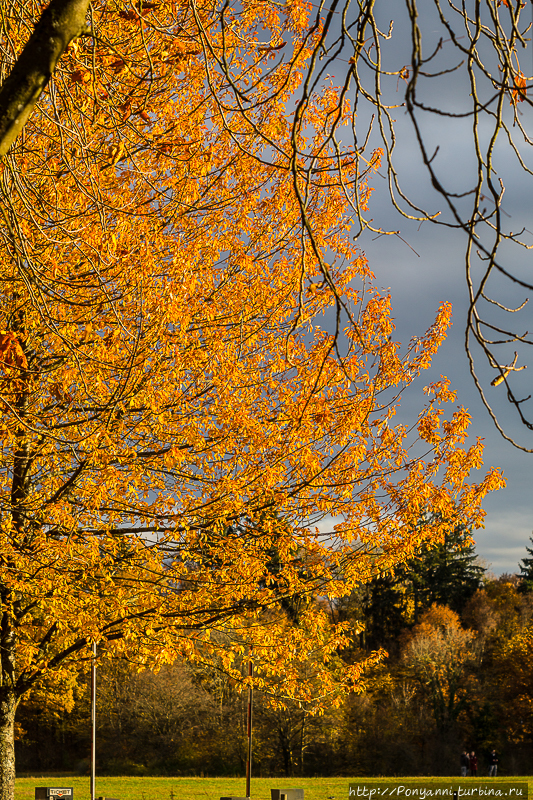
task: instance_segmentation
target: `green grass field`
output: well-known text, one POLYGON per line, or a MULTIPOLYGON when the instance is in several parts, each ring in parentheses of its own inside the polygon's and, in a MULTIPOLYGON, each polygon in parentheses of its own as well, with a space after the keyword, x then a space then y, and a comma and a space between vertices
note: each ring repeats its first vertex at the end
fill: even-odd
MULTIPOLYGON (((106 777, 96 778, 96 795, 123 800, 218 800, 222 796, 245 796, 245 778, 233 778, 106 777)), ((331 778, 253 778, 251 786, 252 800, 270 800, 270 788, 280 788, 301 787, 305 789, 305 800, 348 800, 348 788, 350 783, 376 783, 395 782, 399 779, 335 777, 331 778)), ((34 800, 34 791, 36 786, 72 786, 74 790, 74 800, 89 800, 90 786, 88 777, 70 777, 57 775, 37 776, 33 777, 25 777, 17 778, 15 796, 16 800, 34 800)), ((528 781, 529 792, 533 794, 533 777, 509 778, 490 779, 491 785, 508 780, 528 781)), ((404 778, 400 780, 421 781, 427 784, 433 781, 442 781, 444 778, 404 778)))

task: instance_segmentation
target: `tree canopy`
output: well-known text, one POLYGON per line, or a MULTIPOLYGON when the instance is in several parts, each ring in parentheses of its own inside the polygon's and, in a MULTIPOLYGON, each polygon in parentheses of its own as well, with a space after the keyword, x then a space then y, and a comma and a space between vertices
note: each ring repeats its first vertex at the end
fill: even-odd
POLYGON ((102 659, 108 653, 160 665, 180 656, 195 660, 220 647, 221 667, 242 681, 234 662, 252 645, 258 686, 283 672, 283 694, 306 702, 332 696, 359 681, 365 662, 335 667, 335 654, 348 635, 345 624, 332 625, 320 604, 300 604, 297 624, 291 624, 281 600, 313 594, 337 596, 413 554, 422 541, 438 540, 449 526, 481 524, 484 493, 503 484, 495 469, 477 484, 468 482, 470 470, 481 467, 481 442, 463 448, 470 416, 460 405, 445 415, 442 407, 457 400, 445 377, 427 388, 428 402, 410 426, 393 420, 403 391, 425 370, 446 334, 451 309, 443 303, 432 327, 403 350, 395 340, 390 298, 376 290, 366 258, 352 238, 372 194, 369 182, 383 161, 380 149, 341 145, 340 134, 355 131, 356 105, 348 93, 351 77, 336 88, 319 65, 334 12, 295 1, 284 7, 253 0, 238 5, 188 2, 93 3, 82 27, 83 3, 19 1, 2 11, 2 73, 8 76, 0 102, 5 110, 26 76, 37 75, 24 128, 2 161, 0 246, 1 498, 0 798, 12 798, 14 771, 12 732, 17 701, 50 673, 65 673, 98 642, 102 659), (61 33, 61 13, 77 7, 76 32, 63 35, 49 69, 26 61, 52 25, 61 33), (300 651, 314 652, 314 670, 303 679, 297 665, 300 651), (422 531, 416 522, 428 507, 438 513, 422 531), (319 522, 335 516, 335 533, 322 534, 319 522))

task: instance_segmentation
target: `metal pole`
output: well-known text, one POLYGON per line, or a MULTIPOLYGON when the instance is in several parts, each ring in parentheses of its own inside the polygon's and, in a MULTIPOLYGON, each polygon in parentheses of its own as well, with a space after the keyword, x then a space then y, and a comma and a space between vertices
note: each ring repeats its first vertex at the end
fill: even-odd
MULTIPOLYGON (((251 767, 252 765, 252 719, 253 697, 253 689, 251 683, 248 690, 247 726, 248 748, 246 775, 246 797, 250 798, 251 767)), ((248 676, 251 678, 253 674, 253 667, 251 659, 251 647, 248 664, 248 676)))
POLYGON ((91 764, 90 787, 90 794, 91 800, 95 800, 95 767, 96 745, 96 643, 93 643, 92 648, 93 656, 91 664, 91 764))

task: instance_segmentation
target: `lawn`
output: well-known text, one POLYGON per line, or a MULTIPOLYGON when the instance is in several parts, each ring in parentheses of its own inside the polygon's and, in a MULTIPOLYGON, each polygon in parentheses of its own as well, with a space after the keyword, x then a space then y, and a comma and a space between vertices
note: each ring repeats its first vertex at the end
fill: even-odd
MULTIPOLYGON (((245 778, 159 777, 96 777, 96 795, 121 800, 218 800, 222 796, 245 796, 245 778)), ((427 784, 433 781, 442 781, 444 778, 410 778, 396 779, 333 777, 329 778, 253 778, 251 786, 252 800, 270 800, 270 788, 301 787, 305 789, 305 800, 348 800, 348 788, 350 783, 395 783, 399 780, 422 781, 427 784)), ((34 777, 21 777, 16 780, 15 800, 34 800, 36 786, 72 786, 74 790, 74 800, 89 800, 90 792, 89 777, 68 777, 59 775, 42 777, 38 775, 34 777)), ((490 779, 491 785, 508 780, 528 781, 529 791, 533 793, 533 777, 509 778, 490 779)))

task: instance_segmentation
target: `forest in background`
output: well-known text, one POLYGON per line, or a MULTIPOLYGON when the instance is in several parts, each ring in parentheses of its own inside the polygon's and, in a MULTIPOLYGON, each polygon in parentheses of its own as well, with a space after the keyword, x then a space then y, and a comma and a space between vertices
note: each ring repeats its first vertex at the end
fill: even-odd
MULTIPOLYGON (((462 748, 477 751, 480 777, 488 773, 488 750, 497 748, 501 776, 530 773, 533 738, 533 675, 530 667, 533 654, 533 548, 520 564, 520 575, 491 576, 479 561, 467 531, 458 528, 440 546, 421 549, 417 556, 389 575, 379 577, 328 609, 334 621, 349 620, 353 627, 353 646, 341 653, 346 663, 351 665, 381 647, 389 654, 368 674, 361 693, 347 696, 340 707, 314 717, 295 701, 288 701, 285 708, 274 708, 265 694, 254 693, 253 773, 258 776, 337 775, 457 775, 462 748)), ((243 775, 246 767, 246 692, 241 692, 216 664, 172 664, 156 674, 117 660, 97 670, 97 774, 170 775, 243 775)), ((76 680, 48 684, 23 701, 18 711, 17 760, 19 770, 62 770, 86 773, 89 768, 90 738, 89 674, 81 670, 76 680)), ((300 599, 296 597, 286 611, 297 626, 300 599)), ((307 664, 301 663, 302 676, 312 670, 312 653, 307 664)))

